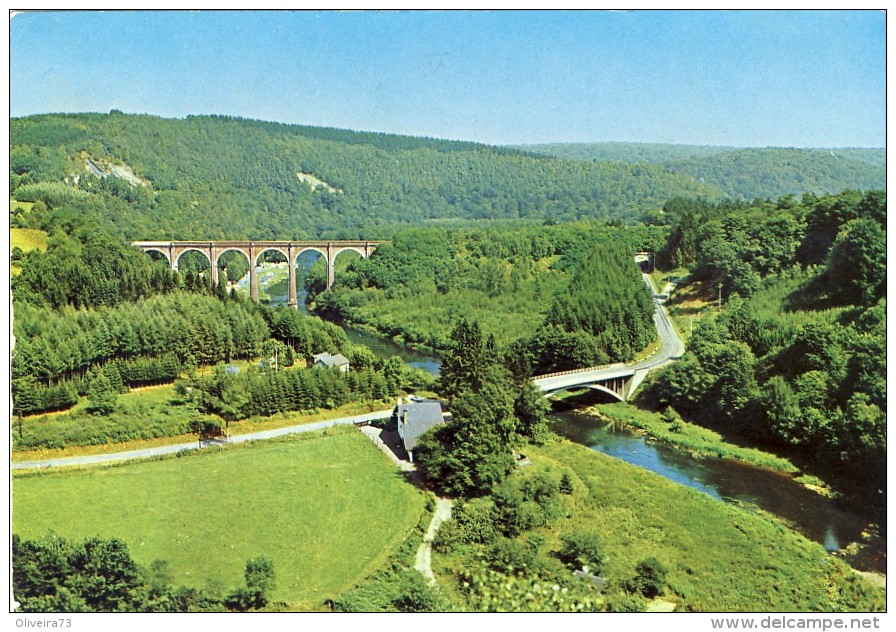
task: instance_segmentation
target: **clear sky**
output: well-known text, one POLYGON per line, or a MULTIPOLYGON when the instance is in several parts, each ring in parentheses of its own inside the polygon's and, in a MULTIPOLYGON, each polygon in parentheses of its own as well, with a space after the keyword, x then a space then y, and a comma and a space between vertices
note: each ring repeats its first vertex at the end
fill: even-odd
POLYGON ((10 22, 10 116, 50 112, 121 111, 173 117, 213 113, 284 122, 505 144, 612 141, 794 147, 886 146, 886 15, 878 11, 532 11, 394 11, 390 12, 270 11, 169 12, 165 11, 84 11, 24 13, 10 22))

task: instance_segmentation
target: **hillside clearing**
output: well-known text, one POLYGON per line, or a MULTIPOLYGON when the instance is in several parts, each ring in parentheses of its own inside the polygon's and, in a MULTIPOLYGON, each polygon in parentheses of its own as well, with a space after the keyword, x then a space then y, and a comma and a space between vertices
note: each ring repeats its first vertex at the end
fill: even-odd
POLYGON ((36 229, 10 228, 10 248, 18 248, 24 252, 28 252, 35 249, 45 251, 47 246, 47 240, 48 236, 46 232, 36 229))

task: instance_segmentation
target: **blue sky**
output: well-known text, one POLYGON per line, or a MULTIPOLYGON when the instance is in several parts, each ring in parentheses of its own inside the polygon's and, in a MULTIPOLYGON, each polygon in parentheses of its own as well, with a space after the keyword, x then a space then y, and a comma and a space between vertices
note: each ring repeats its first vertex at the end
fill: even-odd
POLYGON ((477 141, 495 144, 616 141, 755 146, 885 146, 886 16, 880 11, 526 11, 256 12, 74 11, 20 14, 10 24, 10 116, 49 112, 121 111, 173 117, 212 113, 293 123, 477 141))

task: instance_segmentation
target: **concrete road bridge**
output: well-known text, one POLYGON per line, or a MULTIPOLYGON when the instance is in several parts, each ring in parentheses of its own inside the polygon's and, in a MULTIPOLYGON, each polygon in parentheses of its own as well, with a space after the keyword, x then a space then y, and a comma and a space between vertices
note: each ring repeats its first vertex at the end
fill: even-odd
POLYGON ((147 253, 155 252, 161 254, 168 262, 172 270, 177 270, 180 257, 187 252, 193 251, 201 253, 209 260, 211 276, 211 287, 216 287, 218 283, 218 261, 225 252, 234 251, 243 253, 249 262, 250 280, 250 294, 253 301, 258 301, 258 279, 257 269, 259 256, 267 251, 276 251, 282 253, 289 264, 288 297, 288 305, 297 306, 297 293, 295 269, 296 260, 303 252, 312 251, 320 253, 326 262, 327 268, 327 288, 332 287, 335 277, 335 259, 344 251, 355 251, 365 258, 369 257, 380 243, 375 241, 138 241, 131 244, 147 253))
MULTIPOLYGON (((674 328, 665 309, 661 295, 654 292, 654 321, 657 329, 660 346, 651 356, 641 361, 629 364, 621 363, 591 367, 532 377, 533 383, 548 396, 560 391, 575 388, 587 388, 604 392, 621 401, 627 400, 634 392, 649 372, 678 358, 684 353, 684 345, 674 328)), ((653 292, 653 287, 648 277, 644 275, 645 281, 653 292)))

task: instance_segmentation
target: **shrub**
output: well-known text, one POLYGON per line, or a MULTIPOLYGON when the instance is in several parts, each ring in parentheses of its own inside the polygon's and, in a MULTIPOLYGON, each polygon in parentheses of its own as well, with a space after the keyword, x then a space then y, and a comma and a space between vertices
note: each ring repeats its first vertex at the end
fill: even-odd
POLYGON ((436 535, 433 545, 436 550, 447 552, 452 550, 459 545, 474 544, 490 544, 499 536, 495 526, 493 502, 489 499, 476 499, 471 501, 458 500, 453 507, 451 519, 442 525, 436 535))
POLYGON ((636 570, 636 576, 630 581, 630 588, 631 592, 635 592, 647 598, 653 598, 662 593, 666 586, 667 568, 655 558, 648 558, 638 563, 636 570))
POLYGON ((569 567, 575 570, 581 569, 596 574, 602 569, 605 561, 605 556, 597 534, 590 532, 575 532, 562 537, 562 547, 557 556, 569 567))
POLYGON ((425 579, 415 570, 407 569, 395 569, 378 573, 361 584, 347 591, 331 604, 334 610, 341 612, 438 612, 446 610, 447 606, 442 596, 426 583, 425 579))
POLYGON ((515 477, 507 480, 498 487, 493 494, 495 506, 495 519, 502 532, 508 536, 516 536, 523 532, 546 524, 564 514, 564 507, 561 497, 560 482, 551 469, 537 472, 525 477, 515 477))
POLYGON ((535 559, 535 551, 529 546, 519 541, 502 537, 497 540, 488 551, 488 564, 496 570, 506 573, 512 573, 531 568, 535 559))
POLYGON ((546 521, 544 511, 535 501, 526 499, 521 490, 511 487, 502 487, 495 492, 493 496, 495 504, 495 520, 498 527, 503 534, 510 537, 516 536, 525 531, 544 525, 546 521))
POLYGON ((646 607, 644 600, 640 595, 623 592, 617 592, 607 596, 606 606, 607 611, 621 613, 644 612, 646 607))

